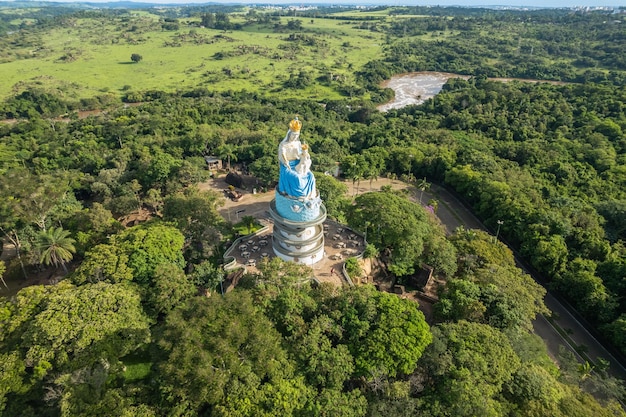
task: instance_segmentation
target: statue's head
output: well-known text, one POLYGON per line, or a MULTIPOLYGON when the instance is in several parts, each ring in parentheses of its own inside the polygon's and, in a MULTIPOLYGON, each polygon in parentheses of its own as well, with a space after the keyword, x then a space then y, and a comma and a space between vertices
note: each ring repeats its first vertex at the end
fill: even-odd
POLYGON ((290 130, 288 134, 288 140, 290 141, 294 141, 299 139, 300 132, 298 131, 292 131, 290 130))
POLYGON ((289 129, 292 133, 296 133, 299 135, 302 126, 302 122, 300 121, 299 120, 297 116, 289 123, 289 129))

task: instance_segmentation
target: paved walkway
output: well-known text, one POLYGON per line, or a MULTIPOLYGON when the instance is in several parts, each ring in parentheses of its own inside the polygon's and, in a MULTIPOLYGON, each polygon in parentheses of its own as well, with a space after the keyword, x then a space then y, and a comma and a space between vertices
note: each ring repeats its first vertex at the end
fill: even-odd
MULTIPOLYGON (((250 244, 248 248, 244 249, 234 248, 232 254, 240 265, 245 265, 250 271, 256 271, 255 266, 247 266, 250 259, 260 262, 261 256, 264 252, 273 258, 274 254, 269 246, 252 252, 249 248, 261 240, 266 240, 271 244, 270 238, 273 231, 273 223, 268 211, 269 205, 275 194, 274 190, 263 193, 255 193, 244 190, 243 195, 239 201, 233 201, 227 198, 224 205, 217 210, 227 220, 236 223, 244 216, 252 216, 263 221, 270 226, 269 230, 262 235, 252 239, 254 243, 250 244), (241 255, 246 252, 246 256, 241 255)), ((363 239, 358 237, 352 237, 353 231, 328 219, 324 224, 325 232, 325 255, 323 259, 312 266, 316 278, 321 282, 328 282, 341 287, 343 283, 340 274, 346 258, 360 252, 363 248, 363 239), (355 242, 359 242, 359 246, 355 246, 355 242), (333 269, 336 273, 330 273, 333 269)), ((224 176, 216 179, 211 179, 199 185, 199 189, 212 189, 220 192, 228 187, 224 180, 224 176)))

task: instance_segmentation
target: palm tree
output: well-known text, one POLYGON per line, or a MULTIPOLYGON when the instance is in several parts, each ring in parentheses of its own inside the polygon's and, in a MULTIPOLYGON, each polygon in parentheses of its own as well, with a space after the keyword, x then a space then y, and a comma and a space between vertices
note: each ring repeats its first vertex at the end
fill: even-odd
POLYGON ((252 233, 252 229, 254 228, 256 221, 255 217, 251 216, 244 216, 241 221, 242 225, 246 227, 248 231, 248 234, 252 233))
POLYGON ((226 143, 220 146, 216 149, 217 155, 220 159, 227 158, 227 170, 230 171, 231 165, 231 159, 237 162, 237 148, 235 145, 226 143))
POLYGON ((417 185, 417 189, 421 190, 420 191, 419 203, 421 206, 422 202, 423 192, 429 189, 431 184, 427 182, 425 176, 423 179, 418 181, 417 185))
POLYGON ((40 262, 46 265, 52 265, 56 266, 61 265, 66 273, 68 272, 66 265, 66 262, 71 261, 76 250, 74 246, 75 240, 69 237, 69 231, 64 230, 61 228, 50 227, 50 228, 40 233, 38 237, 38 248, 40 251, 40 262))
POLYGON ((370 167, 366 173, 366 180, 367 178, 370 182, 370 193, 372 190, 372 185, 373 181, 378 179, 379 174, 380 174, 378 170, 373 167, 370 166, 370 167))

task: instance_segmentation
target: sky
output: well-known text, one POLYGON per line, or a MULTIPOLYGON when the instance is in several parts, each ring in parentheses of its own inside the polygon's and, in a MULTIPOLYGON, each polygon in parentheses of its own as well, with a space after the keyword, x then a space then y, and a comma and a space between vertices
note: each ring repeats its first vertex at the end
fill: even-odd
MULTIPOLYGON (((486 7, 501 6, 526 7, 539 7, 543 8, 554 7, 617 7, 622 6, 626 7, 626 0, 427 0, 423 1, 407 0, 314 0, 307 1, 287 0, 252 1, 220 0, 130 0, 139 3, 191 4, 212 3, 222 3, 255 4, 259 5, 264 4, 313 4, 336 5, 340 4, 361 5, 380 5, 415 6, 419 5, 444 6, 486 7)), ((79 2, 99 3, 112 1, 116 0, 82 0, 79 2)), ((57 2, 77 2, 70 0, 51 0, 57 2)))

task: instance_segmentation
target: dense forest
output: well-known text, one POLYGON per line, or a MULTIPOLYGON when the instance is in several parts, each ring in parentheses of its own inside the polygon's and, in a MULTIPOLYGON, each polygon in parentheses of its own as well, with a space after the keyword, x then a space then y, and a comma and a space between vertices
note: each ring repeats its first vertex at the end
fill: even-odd
MULTIPOLYGON (((430 324, 415 303, 367 286, 342 289, 302 281, 313 273, 304 266, 273 260, 260 264, 260 273, 245 276, 236 290, 222 297, 217 289, 224 276, 220 263, 225 243, 234 237, 233 226, 217 213, 223 196, 195 188, 208 177, 203 156, 214 155, 243 164, 269 188, 277 179, 275 152, 287 120, 300 114, 315 168, 322 173, 339 163, 344 179, 361 182, 388 175, 417 184, 416 178, 446 186, 464 199, 480 219, 526 259, 546 286, 564 296, 615 347, 626 354, 626 99, 623 44, 626 34, 624 15, 603 12, 545 11, 528 12, 434 8, 393 8, 387 16, 352 17, 333 9, 302 11, 301 18, 334 19, 387 35, 383 58, 354 69, 356 83, 350 88, 322 77, 307 82, 330 84, 345 97, 338 100, 294 99, 263 91, 215 91, 205 86, 178 91, 139 90, 73 99, 42 88, 20 90, 0 104, 0 113, 9 121, 0 123, 0 234, 18 249, 15 258, 0 267, 4 280, 21 280, 48 268, 57 269, 63 278, 56 285, 30 286, 0 303, 0 416, 126 416, 195 415, 236 416, 623 416, 624 385, 608 375, 602 364, 579 364, 565 351, 555 364, 532 329, 532 319, 547 312, 542 300, 546 290, 517 268, 511 250, 482 231, 460 229, 447 237, 436 220, 403 193, 385 189, 348 198, 338 180, 319 174, 319 188, 331 217, 367 233, 368 241, 402 283, 426 262, 445 283, 430 324), (448 81, 441 93, 421 105, 380 113, 374 106, 391 95, 378 83, 403 71, 447 71, 471 76, 448 81), (154 214, 152 221, 126 229, 118 219, 141 208, 154 214), (488 77, 530 78, 560 82, 491 81, 488 77), (77 112, 86 108, 100 110, 84 118, 77 112)), ((30 27, 13 28, 14 14, 3 20, 3 45, 18 41, 14 30, 31 31, 39 36, 79 11, 60 9, 52 16, 32 11, 30 27)), ((230 24, 225 9, 190 9, 183 12, 209 23, 230 24)), ((259 13, 226 29, 235 31, 254 24, 276 24, 282 12, 259 13)), ((176 23, 182 12, 177 9, 164 14, 162 23, 176 23)), ((294 34, 307 32, 300 24, 290 24, 294 34)), ((120 11, 92 12, 114 18, 120 11)), ((283 88, 298 88, 301 80, 283 88)))

